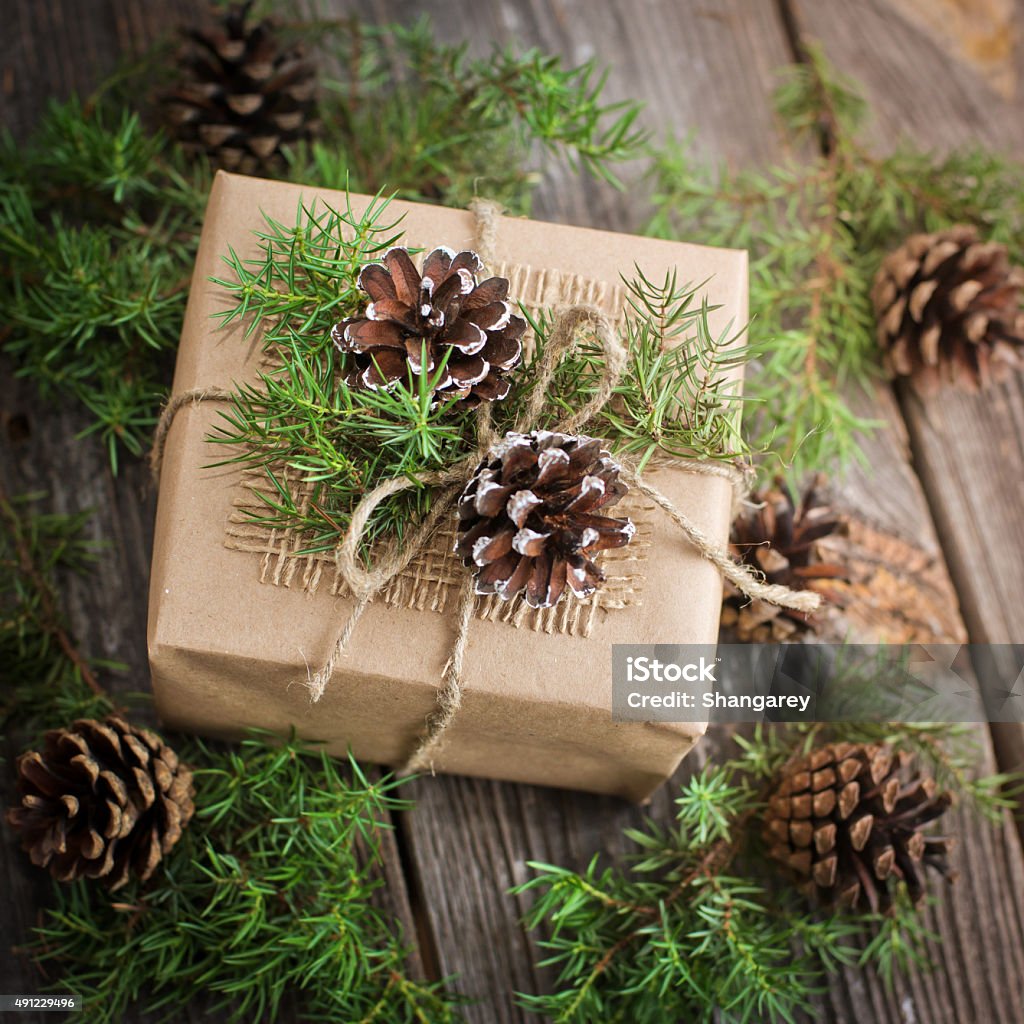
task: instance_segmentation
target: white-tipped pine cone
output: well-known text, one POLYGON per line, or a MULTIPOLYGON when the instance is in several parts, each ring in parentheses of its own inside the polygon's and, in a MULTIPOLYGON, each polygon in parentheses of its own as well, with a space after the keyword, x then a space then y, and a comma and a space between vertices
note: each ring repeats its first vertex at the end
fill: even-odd
POLYGON ((496 594, 505 601, 524 591, 528 605, 541 609, 555 605, 567 590, 579 597, 589 597, 606 579, 594 560, 601 551, 627 545, 636 531, 629 518, 613 518, 601 513, 628 493, 620 477, 620 467, 598 439, 543 431, 527 434, 509 433, 482 462, 460 497, 458 535, 455 549, 467 566, 475 566, 477 594, 496 594))
POLYGON ((470 405, 506 398, 511 386, 506 376, 520 364, 526 321, 515 314, 508 299, 509 281, 496 277, 477 282, 484 265, 472 251, 455 252, 442 246, 426 255, 421 271, 417 270, 406 249, 396 246, 385 253, 382 263, 367 264, 360 272, 358 285, 371 298, 363 316, 346 319, 334 327, 331 336, 337 348, 346 355, 346 382, 351 386, 386 388, 425 374, 433 380, 433 391, 438 401, 459 400, 470 405))

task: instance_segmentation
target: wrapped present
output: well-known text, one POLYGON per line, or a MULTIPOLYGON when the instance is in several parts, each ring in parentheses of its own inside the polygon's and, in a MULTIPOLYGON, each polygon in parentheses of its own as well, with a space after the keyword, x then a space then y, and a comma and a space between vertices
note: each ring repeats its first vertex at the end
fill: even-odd
MULTIPOLYGON (((214 402, 178 401, 164 440, 150 595, 149 650, 157 708, 168 727, 227 738, 253 726, 323 741, 331 752, 391 765, 406 764, 435 711, 452 644, 465 565, 453 548, 459 523, 454 513, 437 527, 436 536, 372 599, 339 652, 338 629, 351 615, 355 599, 332 551, 310 553, 303 537, 259 522, 261 475, 259 469, 210 465, 223 455, 207 442, 225 407, 214 402), (327 660, 331 670, 314 702, 306 685, 327 660)), ((723 588, 719 568, 680 535, 678 525, 641 489, 633 488, 613 511, 636 524, 631 544, 601 554, 605 585, 587 598, 571 596, 546 609, 486 592, 474 597, 459 663, 459 702, 428 762, 437 771, 588 790, 642 800, 670 775, 704 730, 699 724, 614 722, 610 712, 613 643, 715 643, 723 588)), ((679 280, 704 284, 713 334, 747 322, 747 261, 744 253, 505 217, 484 225, 470 212, 395 201, 388 212, 402 217, 403 244, 416 248, 481 249, 480 231, 487 230, 489 272, 510 280, 510 293, 529 311, 572 306, 599 309, 611 324, 622 321, 627 299, 622 277, 636 267, 651 281, 674 272, 679 280)), ((291 223, 301 201, 362 208, 371 199, 221 173, 215 181, 205 218, 174 381, 176 396, 223 396, 226 390, 258 380, 268 357, 257 341, 216 320, 229 303, 215 277, 224 275, 223 254, 253 255, 264 217, 291 223)), ((729 479, 680 471, 677 465, 646 473, 669 502, 717 548, 727 543, 733 492, 729 479)), ((299 504, 308 498, 308 482, 296 468, 281 467, 280 480, 299 504)))

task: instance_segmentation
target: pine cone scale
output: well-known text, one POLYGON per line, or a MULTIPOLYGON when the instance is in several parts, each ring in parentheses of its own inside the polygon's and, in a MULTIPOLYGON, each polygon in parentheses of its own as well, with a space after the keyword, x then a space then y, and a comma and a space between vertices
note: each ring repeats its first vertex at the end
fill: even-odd
POLYGON ((440 246, 425 256, 422 271, 418 271, 404 247, 393 247, 384 254, 381 262, 362 267, 357 282, 370 300, 362 316, 349 318, 334 326, 331 338, 348 363, 346 381, 351 387, 388 388, 406 383, 409 377, 438 374, 430 383, 437 401, 459 400, 470 405, 505 398, 511 387, 505 376, 521 362, 526 321, 514 315, 507 300, 508 281, 492 278, 478 285, 476 276, 483 268, 478 256, 468 250, 458 253, 440 246))
POLYGON ((635 532, 631 521, 597 514, 599 510, 618 502, 627 490, 618 478, 620 469, 596 439, 541 431, 531 434, 509 433, 480 465, 456 503, 459 522, 455 549, 466 565, 476 567, 476 593, 495 594, 507 600, 522 592, 531 607, 552 607, 568 590, 580 597, 590 596, 605 580, 594 560, 599 552, 627 544, 635 532))
POLYGON ((813 836, 815 848, 819 855, 823 855, 834 848, 836 840, 837 827, 834 823, 828 822, 815 825, 813 832, 813 836))
POLYGON ((320 127, 316 118, 316 71, 299 46, 280 42, 269 20, 250 23, 251 2, 230 7, 216 26, 184 32, 185 45, 179 59, 182 79, 163 99, 168 126, 187 150, 204 153, 217 166, 246 173, 277 169, 283 162, 282 147, 311 138, 320 127))
MULTIPOLYGON (((837 600, 835 589, 828 581, 848 579, 848 569, 823 558, 822 541, 845 532, 845 524, 819 494, 820 487, 817 480, 806 490, 798 503, 789 487, 778 479, 775 488, 753 495, 754 509, 734 521, 730 541, 731 552, 737 560, 763 574, 767 582, 815 591, 833 602, 837 600)), ((726 586, 721 624, 727 629, 732 629, 740 641, 782 642, 799 633, 816 631, 822 618, 778 608, 761 601, 750 601, 730 584, 726 586)))

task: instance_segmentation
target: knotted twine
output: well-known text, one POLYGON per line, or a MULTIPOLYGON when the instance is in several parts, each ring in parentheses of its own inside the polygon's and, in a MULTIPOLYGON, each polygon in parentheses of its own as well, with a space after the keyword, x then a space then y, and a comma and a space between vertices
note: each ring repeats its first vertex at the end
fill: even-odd
MULTIPOLYGON (((477 450, 445 469, 386 480, 361 498, 335 554, 338 571, 356 601, 321 667, 305 680, 313 702, 319 701, 367 606, 430 544, 443 519, 450 514, 471 473, 488 455, 498 439, 492 423, 490 404, 483 402, 476 413, 477 450), (370 518, 381 502, 416 485, 437 488, 431 510, 402 544, 394 538, 375 553, 372 564, 364 567, 359 552, 370 518)), ((627 366, 627 352, 607 316, 590 305, 575 305, 558 312, 540 361, 537 380, 512 430, 526 434, 539 428, 552 379, 564 357, 570 353, 580 332, 588 328, 604 352, 603 369, 594 394, 580 409, 548 428, 557 433, 576 434, 606 406, 627 366)), ((733 560, 727 551, 716 545, 679 507, 644 479, 637 470, 623 462, 621 477, 667 513, 688 542, 745 596, 809 614, 821 604, 817 594, 765 582, 754 570, 733 560)), ((437 693, 435 709, 427 716, 424 732, 401 771, 433 770, 433 760, 462 704, 464 664, 475 600, 473 573, 465 571, 457 599, 455 634, 437 693)), ((194 388, 175 396, 161 414, 151 458, 153 472, 158 477, 169 428, 176 412, 190 402, 230 400, 232 394, 217 388, 194 388)), ((469 205, 475 217, 479 253, 485 265, 493 265, 500 206, 492 201, 477 199, 469 205)), ((666 461, 671 468, 692 474, 723 477, 731 481, 737 500, 746 490, 746 476, 733 464, 674 459, 666 461)))

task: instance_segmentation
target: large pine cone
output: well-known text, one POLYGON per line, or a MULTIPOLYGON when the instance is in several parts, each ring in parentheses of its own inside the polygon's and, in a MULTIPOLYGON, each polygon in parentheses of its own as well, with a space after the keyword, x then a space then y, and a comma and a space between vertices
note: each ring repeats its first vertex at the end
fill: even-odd
POLYGON ((459 526, 455 550, 468 566, 476 566, 476 594, 496 594, 505 601, 525 590, 527 604, 540 609, 555 605, 568 587, 577 597, 588 597, 604 582, 605 576, 593 560, 600 551, 627 545, 635 531, 632 521, 599 515, 599 511, 617 503, 628 490, 619 478, 620 468, 598 439, 541 431, 529 434, 509 433, 488 455, 467 485, 458 503, 459 526))
POLYGON ((316 116, 316 72, 299 45, 282 45, 270 20, 249 23, 250 2, 231 5, 213 28, 186 31, 186 45, 180 57, 181 77, 173 91, 163 99, 172 134, 192 153, 205 153, 216 166, 250 175, 280 166, 282 147, 310 138, 319 128, 316 116))
POLYGON ((405 247, 394 247, 385 253, 382 264, 373 263, 362 268, 357 284, 371 298, 363 317, 350 318, 336 325, 331 333, 335 344, 354 364, 345 378, 350 385, 379 388, 407 381, 409 374, 437 376, 433 391, 439 401, 461 400, 470 404, 506 398, 511 386, 505 376, 520 364, 526 320, 513 314, 508 298, 509 281, 494 276, 478 284, 476 275, 484 270, 480 259, 474 252, 437 247, 424 258, 422 273, 417 271, 405 247))
POLYGON ((193 813, 192 773, 158 736, 112 715, 103 721, 78 720, 69 728, 46 733, 43 750, 26 752, 17 761, 21 805, 9 809, 6 820, 21 833, 23 847, 37 866, 47 867, 58 880, 66 882, 82 877, 102 879, 112 890, 124 885, 133 874, 142 882, 149 878, 163 857, 176 844, 193 813))
POLYGON ((1013 370, 1024 365, 1024 310, 1021 306, 1021 291, 1024 286, 1024 269, 1010 265, 1006 246, 993 242, 981 242, 974 227, 960 225, 938 233, 913 235, 882 262, 871 293, 878 321, 878 337, 888 367, 893 374, 912 377, 920 388, 929 393, 946 381, 973 390, 1006 377, 1013 370))
POLYGON ((939 817, 953 804, 949 792, 938 793, 933 779, 910 770, 910 757, 880 745, 837 743, 822 747, 788 763, 782 770, 780 781, 770 800, 764 826, 770 855, 790 870, 804 892, 825 904, 884 913, 890 909, 900 882, 916 905, 924 897, 924 868, 931 867, 952 881, 947 856, 953 840, 924 834, 924 828, 939 817))
MULTIPOLYGON (((819 546, 821 540, 844 532, 844 522, 821 496, 822 480, 816 477, 797 504, 789 487, 780 479, 773 488, 752 496, 754 508, 733 523, 729 548, 736 559, 762 573, 768 583, 814 591, 830 602, 837 603, 841 597, 829 583, 847 577, 847 571, 842 565, 827 560, 819 546)), ((800 633, 814 632, 820 624, 820 617, 749 599, 727 582, 721 624, 734 632, 740 642, 779 642, 792 639, 800 633)))

